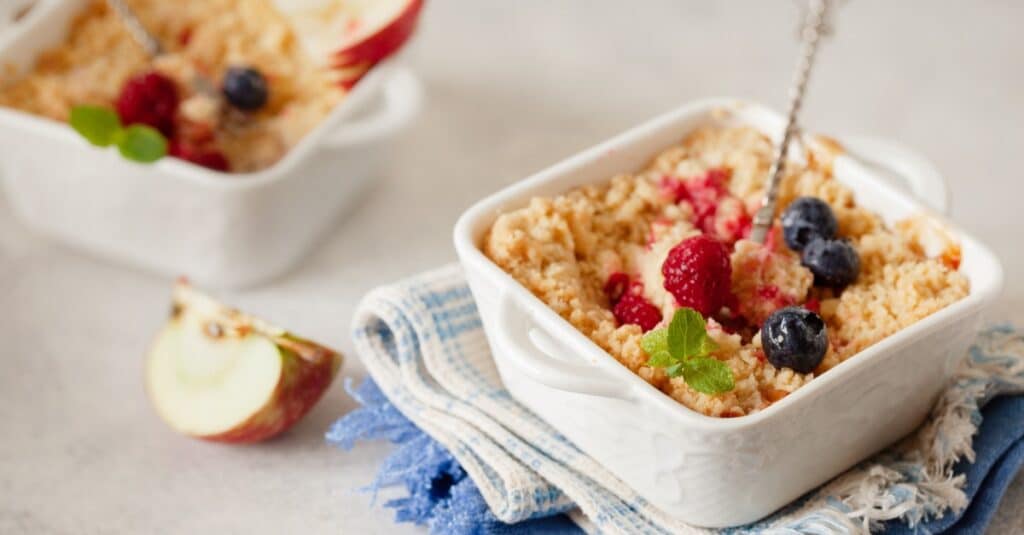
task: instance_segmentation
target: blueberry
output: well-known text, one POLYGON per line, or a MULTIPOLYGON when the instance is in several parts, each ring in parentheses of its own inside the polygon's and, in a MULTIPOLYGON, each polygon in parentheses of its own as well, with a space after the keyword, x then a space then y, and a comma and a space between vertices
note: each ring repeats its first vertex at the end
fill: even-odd
POLYGON ((856 280, 860 270, 860 260, 856 251, 850 243, 844 240, 823 239, 819 238, 810 242, 804 249, 802 253, 802 264, 814 274, 815 285, 836 288, 844 287, 856 280))
POLYGON ((793 201, 786 209, 781 216, 781 223, 784 239, 789 248, 795 251, 800 251, 815 238, 821 238, 830 239, 836 236, 838 225, 835 217, 829 205, 820 199, 813 197, 800 197, 793 201))
POLYGON ((791 306, 777 310, 769 316, 763 325, 761 335, 763 348, 768 361, 777 368, 789 368, 800 373, 809 373, 816 369, 826 354, 829 344, 825 323, 819 315, 804 308, 791 306))
POLYGON ((258 70, 246 67, 230 67, 224 77, 222 90, 225 97, 231 105, 241 110, 250 111, 257 110, 265 105, 268 99, 269 91, 266 79, 258 70))

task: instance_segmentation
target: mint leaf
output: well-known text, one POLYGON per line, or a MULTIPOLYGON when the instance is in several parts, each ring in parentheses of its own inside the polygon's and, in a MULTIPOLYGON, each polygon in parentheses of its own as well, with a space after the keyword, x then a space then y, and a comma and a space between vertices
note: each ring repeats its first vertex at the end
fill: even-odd
POLYGON ((705 321, 701 314, 695 310, 685 307, 676 310, 668 327, 667 340, 667 345, 670 353, 675 357, 682 360, 697 356, 705 356, 715 349, 716 345, 707 335, 707 330, 705 321))
POLYGON ((168 143, 165 137, 157 130, 151 127, 143 125, 133 125, 118 132, 115 138, 115 142, 122 156, 133 161, 143 163, 149 163, 157 161, 167 154, 168 143))
POLYGON ((114 143, 116 137, 121 128, 121 123, 117 113, 108 108, 93 106, 76 106, 71 109, 69 122, 72 128, 92 144, 101 147, 107 147, 114 143))
POLYGON ((726 363, 709 357, 699 357, 682 362, 684 380, 693 389, 706 394, 718 394, 730 391, 735 387, 733 375, 731 370, 726 363))
POLYGON ((646 366, 664 368, 673 365, 676 361, 667 350, 663 350, 652 353, 648 353, 649 359, 646 364, 646 366))
POLYGON ((647 332, 641 339, 640 343, 641 347, 649 357, 647 366, 656 367, 666 367, 671 365, 676 361, 668 350, 667 341, 668 328, 660 328, 647 332))
POLYGON ((642 349, 649 355, 654 355, 655 353, 668 351, 667 338, 667 328, 658 328, 650 331, 643 335, 640 344, 642 349))
POLYGON ((707 356, 717 348, 717 344, 708 336, 706 323, 701 313, 689 308, 680 308, 675 312, 671 321, 667 327, 650 331, 641 338, 640 345, 649 358, 647 365, 653 367, 664 368, 667 375, 672 378, 682 376, 689 386, 695 390, 708 394, 718 394, 732 390, 735 386, 731 369, 723 362, 707 356))
POLYGON ((668 346, 667 339, 668 333, 668 329, 663 327, 664 328, 653 329, 642 336, 640 344, 643 350, 649 354, 650 354, 660 351, 668 351, 668 346))

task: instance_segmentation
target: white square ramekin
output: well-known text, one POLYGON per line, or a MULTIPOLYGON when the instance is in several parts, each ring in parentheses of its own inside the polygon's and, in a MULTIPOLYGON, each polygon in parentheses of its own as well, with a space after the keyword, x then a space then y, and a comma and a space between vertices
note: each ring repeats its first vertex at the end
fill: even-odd
MULTIPOLYGON (((859 353, 763 411, 739 418, 722 419, 704 416, 680 404, 629 371, 482 254, 481 240, 500 212, 524 206, 531 197, 556 195, 578 186, 606 181, 617 173, 635 171, 694 128, 708 123, 747 124, 773 136, 782 131, 783 118, 763 107, 730 99, 713 99, 684 106, 558 164, 477 203, 460 218, 454 230, 455 245, 479 309, 499 372, 510 393, 654 504, 684 522, 713 528, 740 525, 762 518, 911 431, 922 422, 971 341, 986 307, 1001 288, 1002 274, 998 260, 976 240, 944 221, 962 245, 962 272, 971 280, 970 296, 859 353)), ((937 217, 935 212, 879 178, 851 157, 839 156, 834 165, 835 178, 854 188, 859 203, 879 213, 889 223, 922 213, 937 217)), ((888 150, 866 156, 881 159, 895 168, 919 172, 908 175, 915 189, 941 205, 946 193, 940 177, 909 154, 888 150)))
MULTIPOLYGON (((65 124, 0 107, 0 170, 6 195, 18 216, 29 226, 80 248, 169 275, 184 275, 202 286, 243 287, 278 276, 295 264, 355 201, 381 162, 390 136, 409 122, 419 109, 421 92, 417 79, 407 70, 391 65, 380 65, 367 75, 335 110, 274 166, 252 174, 221 174, 170 157, 148 166, 124 161, 114 150, 95 149, 65 124)), ((10 64, 26 69, 40 51, 59 42, 86 0, 42 0, 20 21, 0 27, 0 66, 10 64)))

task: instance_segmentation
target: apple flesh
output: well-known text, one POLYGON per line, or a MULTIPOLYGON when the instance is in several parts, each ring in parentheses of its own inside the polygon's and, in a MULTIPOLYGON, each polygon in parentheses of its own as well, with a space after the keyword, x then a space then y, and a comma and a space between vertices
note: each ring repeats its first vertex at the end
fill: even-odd
POLYGON ((276 7, 290 22, 310 57, 315 61, 323 63, 337 71, 339 84, 349 89, 376 64, 397 52, 413 34, 423 6, 423 0, 273 0, 276 7))
POLYGON ((341 356, 330 349, 294 336, 279 328, 220 304, 182 282, 175 287, 171 318, 157 336, 148 356, 146 375, 147 391, 159 415, 175 430, 190 436, 218 442, 245 443, 261 441, 283 432, 303 417, 316 403, 331 383, 341 364, 341 356))

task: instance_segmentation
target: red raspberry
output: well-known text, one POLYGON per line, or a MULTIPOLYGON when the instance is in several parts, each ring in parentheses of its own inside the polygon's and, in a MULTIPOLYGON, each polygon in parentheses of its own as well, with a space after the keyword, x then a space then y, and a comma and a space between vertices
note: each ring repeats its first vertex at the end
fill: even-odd
POLYGON ((122 122, 127 125, 136 124, 144 124, 155 128, 169 138, 173 135, 174 127, 174 120, 179 102, 178 90, 174 82, 165 76, 157 72, 149 72, 130 79, 125 83, 115 104, 122 122))
POLYGON ((741 239, 749 237, 752 229, 752 217, 746 213, 744 208, 740 207, 738 213, 731 214, 720 210, 716 212, 714 220, 711 223, 714 231, 713 235, 728 244, 732 244, 741 239))
POLYGON ((612 312, 620 324, 635 324, 640 326, 645 333, 654 328, 661 322, 662 318, 661 312, 641 295, 635 291, 631 291, 624 294, 615 305, 612 312))
POLYGON ((669 196, 677 203, 685 201, 692 206, 694 214, 694 225, 706 234, 716 236, 731 243, 749 234, 750 218, 743 211, 733 219, 718 221, 718 209, 723 200, 733 198, 729 195, 726 185, 731 176, 730 169, 715 168, 708 170, 705 174, 683 180, 676 179, 669 176, 663 176, 659 184, 664 195, 669 196))
POLYGON ((223 154, 215 149, 209 149, 197 147, 174 139, 170 144, 168 152, 170 155, 206 168, 218 171, 225 172, 229 171, 230 167, 229 162, 223 154))
POLYGON ((664 196, 671 199, 676 204, 687 197, 687 193, 684 181, 681 180, 668 175, 663 175, 659 181, 659 188, 664 196))
POLYGON ((616 304, 627 291, 630 285, 630 281, 629 276, 621 272, 615 272, 609 276, 603 289, 611 304, 616 304))
POLYGON ((679 306, 694 308, 706 317, 715 313, 732 301, 731 284, 731 264, 727 247, 720 242, 705 235, 698 235, 685 240, 670 250, 662 267, 665 289, 674 296, 679 306))
POLYGON ((698 226, 705 232, 713 232, 714 221, 718 205, 727 194, 725 186, 725 182, 729 176, 728 172, 718 169, 711 169, 703 176, 691 179, 685 182, 685 189, 686 195, 684 199, 689 201, 694 209, 698 226))

